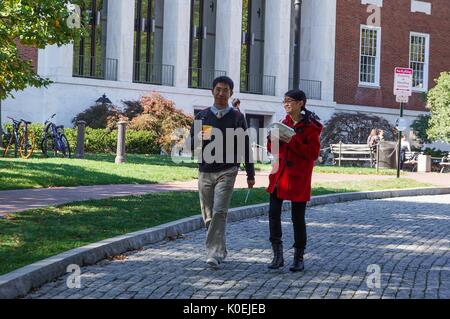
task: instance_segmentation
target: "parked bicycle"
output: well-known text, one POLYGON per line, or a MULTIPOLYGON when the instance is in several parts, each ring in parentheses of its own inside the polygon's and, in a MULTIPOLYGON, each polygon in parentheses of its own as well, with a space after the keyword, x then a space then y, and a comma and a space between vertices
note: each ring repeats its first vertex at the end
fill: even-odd
POLYGON ((14 144, 14 157, 17 157, 19 153, 21 158, 26 159, 30 158, 33 153, 35 143, 35 139, 33 133, 29 132, 28 127, 31 123, 22 119, 18 121, 11 117, 7 117, 13 122, 13 127, 12 132, 8 129, 5 135, 7 143, 3 154, 6 158, 10 149, 14 144))
POLYGON ((57 114, 53 114, 49 119, 45 121, 44 126, 44 131, 41 144, 41 149, 44 156, 48 157, 52 156, 57 157, 59 153, 64 157, 70 158, 71 154, 70 146, 68 141, 64 133, 64 126, 62 125, 58 126, 51 121, 57 114))

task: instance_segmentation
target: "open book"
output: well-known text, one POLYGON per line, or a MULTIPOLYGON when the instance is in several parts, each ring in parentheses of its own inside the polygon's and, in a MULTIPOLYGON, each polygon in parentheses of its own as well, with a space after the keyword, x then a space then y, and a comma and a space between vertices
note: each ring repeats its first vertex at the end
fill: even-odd
POLYGON ((295 133, 294 129, 280 122, 276 122, 269 125, 268 129, 270 130, 271 134, 275 134, 275 136, 279 136, 281 138, 290 138, 295 135, 295 133), (278 133, 276 133, 274 132, 278 131, 278 133))

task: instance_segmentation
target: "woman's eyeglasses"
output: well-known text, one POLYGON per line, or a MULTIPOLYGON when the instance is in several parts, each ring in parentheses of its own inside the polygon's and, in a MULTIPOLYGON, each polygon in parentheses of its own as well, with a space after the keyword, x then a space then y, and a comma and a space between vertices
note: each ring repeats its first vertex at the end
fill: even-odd
POLYGON ((283 105, 287 104, 291 104, 299 101, 291 99, 287 99, 283 101, 282 102, 283 105))

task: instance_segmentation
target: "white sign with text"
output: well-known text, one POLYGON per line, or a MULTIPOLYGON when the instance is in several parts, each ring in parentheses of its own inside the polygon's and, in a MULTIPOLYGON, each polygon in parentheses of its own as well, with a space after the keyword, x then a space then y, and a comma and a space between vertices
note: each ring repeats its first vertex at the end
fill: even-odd
POLYGON ((408 97, 412 95, 413 69, 409 68, 396 67, 395 70, 394 91, 394 95, 399 96, 404 96, 408 97))

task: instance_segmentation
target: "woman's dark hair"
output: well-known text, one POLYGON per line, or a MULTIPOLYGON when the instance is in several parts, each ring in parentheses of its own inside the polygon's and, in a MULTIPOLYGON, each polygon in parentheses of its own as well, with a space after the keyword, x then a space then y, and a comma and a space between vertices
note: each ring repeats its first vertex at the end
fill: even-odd
POLYGON ((234 87, 234 83, 232 79, 227 76, 221 76, 214 79, 213 84, 213 90, 217 85, 219 83, 223 83, 228 85, 233 92, 234 87))
POLYGON ((292 89, 285 93, 285 96, 292 98, 292 99, 297 101, 301 101, 305 102, 303 104, 302 110, 303 109, 307 106, 306 105, 307 100, 306 95, 302 90, 296 89, 292 89))

